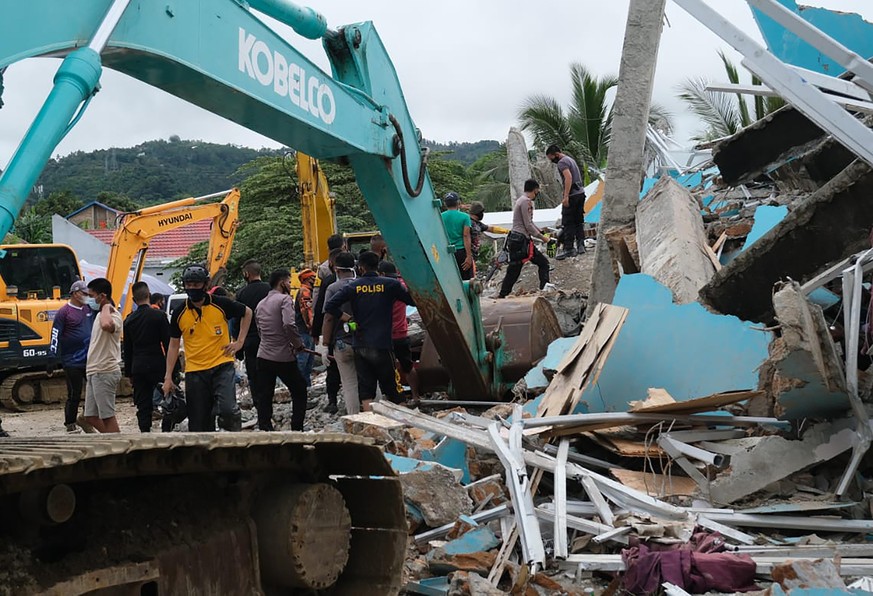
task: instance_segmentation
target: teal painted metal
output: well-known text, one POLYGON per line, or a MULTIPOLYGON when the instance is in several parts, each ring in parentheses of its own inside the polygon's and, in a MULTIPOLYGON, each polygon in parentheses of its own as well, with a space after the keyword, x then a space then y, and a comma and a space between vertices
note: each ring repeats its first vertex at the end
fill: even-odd
POLYGON ((699 303, 678 305, 673 303, 670 291, 647 274, 622 275, 612 304, 630 309, 628 316, 597 382, 586 389, 574 413, 601 412, 626 412, 631 401, 645 399, 649 387, 662 387, 678 402, 722 392, 755 388, 758 384, 758 369, 767 358, 772 333, 734 317, 710 313, 699 303))
MULTIPOLYGON (((408 112, 398 78, 383 43, 371 23, 354 24, 326 34, 323 43, 331 63, 333 78, 320 70, 243 6, 233 0, 189 0, 167 4, 166 0, 142 0, 129 6, 108 42, 102 66, 118 70, 319 159, 344 158, 353 166, 360 188, 401 269, 429 333, 451 378, 454 395, 462 399, 483 399, 491 395, 493 362, 502 360, 486 350, 478 302, 479 286, 475 282, 464 287, 438 214, 433 189, 424 169, 419 133, 408 112)), ((111 4, 110 0, 81 0, 74 2, 31 0, 11 7, 0 21, 0 68, 25 57, 68 52, 85 43, 111 4)), ((0 180, 0 189, 11 179, 19 182, 4 199, 7 226, 16 217, 28 189, 22 182, 35 180, 70 119, 58 107, 46 105, 43 128, 52 125, 52 132, 20 148, 0 180)))
POLYGON ((246 0, 250 7, 276 19, 292 27, 297 34, 310 39, 318 39, 324 36, 327 30, 327 22, 323 16, 309 7, 302 7, 287 0, 246 0))
MULTIPOLYGON (((822 8, 808 7, 800 7, 795 0, 777 0, 784 6, 851 50, 866 58, 873 58, 873 23, 866 21, 858 14, 835 11, 822 8)), ((835 77, 845 72, 843 67, 779 24, 756 9, 752 9, 753 15, 770 51, 784 62, 835 77)))
POLYGON ((80 105, 95 92, 102 71, 99 55, 87 48, 82 48, 70 54, 63 62, 55 77, 54 86, 42 108, 0 178, 0 239, 4 238, 11 229, 30 191, 55 148, 65 135, 80 105))

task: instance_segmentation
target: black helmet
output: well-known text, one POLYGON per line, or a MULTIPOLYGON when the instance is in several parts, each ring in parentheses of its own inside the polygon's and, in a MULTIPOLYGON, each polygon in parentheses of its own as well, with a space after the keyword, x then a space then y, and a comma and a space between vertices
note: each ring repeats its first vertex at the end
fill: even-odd
POLYGON ((182 276, 183 283, 193 282, 194 283, 207 283, 210 278, 209 274, 206 268, 201 265, 196 264, 194 265, 190 265, 184 269, 182 276))
POLYGON ((443 200, 446 206, 453 207, 457 205, 461 202, 461 198, 459 194, 455 192, 449 192, 444 196, 443 200))
POLYGON ((481 217, 485 212, 485 208, 483 204, 479 201, 475 201, 471 203, 469 210, 469 215, 476 215, 481 217))

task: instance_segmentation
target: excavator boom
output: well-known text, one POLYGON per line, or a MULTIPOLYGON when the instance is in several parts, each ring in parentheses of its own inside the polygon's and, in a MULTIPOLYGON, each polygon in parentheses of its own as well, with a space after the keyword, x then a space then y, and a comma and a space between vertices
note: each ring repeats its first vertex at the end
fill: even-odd
POLYGON ((327 238, 337 231, 335 207, 335 200, 330 194, 327 180, 316 159, 297 151, 296 156, 296 169, 301 207, 304 247, 304 262, 307 267, 313 268, 327 259, 327 238))
POLYGON ((121 310, 122 317, 126 317, 132 309, 131 285, 140 279, 151 239, 159 234, 183 227, 202 220, 212 220, 207 265, 210 274, 214 280, 223 272, 229 257, 238 223, 240 193, 237 189, 195 198, 189 198, 146 208, 125 214, 121 220, 112 241, 106 276, 113 286, 113 298, 121 310), (201 204, 196 203, 226 194, 222 202, 201 204))

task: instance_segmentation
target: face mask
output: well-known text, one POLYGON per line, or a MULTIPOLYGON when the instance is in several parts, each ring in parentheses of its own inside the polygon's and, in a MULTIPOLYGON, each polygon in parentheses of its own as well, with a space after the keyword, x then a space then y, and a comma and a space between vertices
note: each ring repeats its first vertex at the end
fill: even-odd
POLYGON ((550 161, 555 164, 557 164, 560 160, 561 159, 557 157, 553 157, 550 161))
POLYGON ((353 268, 337 267, 336 269, 344 271, 348 271, 352 272, 353 276, 353 278, 356 278, 357 274, 356 270, 353 268))
POLYGON ((85 304, 95 311, 99 310, 100 307, 96 300, 96 298, 90 296, 86 296, 84 300, 85 304))
POLYGON ((189 299, 193 302, 199 302, 204 300, 206 296, 206 291, 203 289, 186 289, 185 291, 189 299))

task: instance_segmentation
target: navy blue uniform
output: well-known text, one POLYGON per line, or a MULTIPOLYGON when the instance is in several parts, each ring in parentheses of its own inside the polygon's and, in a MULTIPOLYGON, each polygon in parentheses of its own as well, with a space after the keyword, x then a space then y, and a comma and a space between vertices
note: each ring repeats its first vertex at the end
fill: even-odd
POLYGON ((415 306, 411 296, 401 283, 395 279, 380 276, 375 272, 369 272, 347 284, 325 304, 324 311, 337 318, 342 315, 341 306, 346 302, 350 303, 354 320, 358 326, 353 339, 359 398, 362 402, 375 399, 377 382, 385 396, 394 401, 399 401, 399 396, 395 380, 395 368, 392 335, 393 309, 396 300, 415 306))

